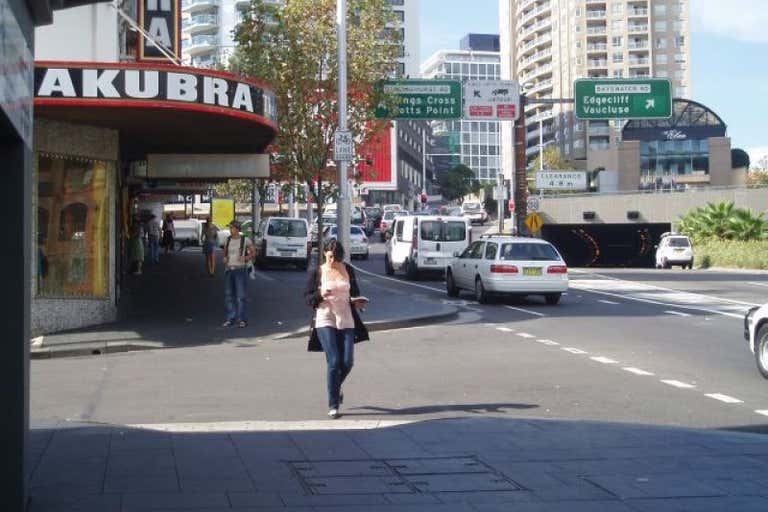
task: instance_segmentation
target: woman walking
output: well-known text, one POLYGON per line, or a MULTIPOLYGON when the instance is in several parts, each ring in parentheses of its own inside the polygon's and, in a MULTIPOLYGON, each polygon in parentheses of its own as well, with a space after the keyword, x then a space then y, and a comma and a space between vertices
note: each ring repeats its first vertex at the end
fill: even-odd
POLYGON ((361 297, 353 268, 343 261, 344 249, 337 240, 331 240, 325 251, 325 264, 319 266, 311 273, 305 289, 305 299, 314 311, 310 341, 308 347, 309 351, 323 351, 326 357, 327 367, 328 416, 334 419, 340 416, 339 408, 343 400, 341 386, 351 371, 354 361, 354 344, 369 339, 368 333, 356 310, 367 305, 367 299, 361 297))
POLYGON ((167 214, 164 220, 162 228, 163 232, 163 243, 165 250, 165 254, 168 254, 173 248, 175 235, 175 231, 173 218, 171 214, 167 214))
POLYGON ((203 252, 205 256, 208 274, 211 276, 215 276, 215 253, 217 242, 217 238, 218 229, 209 219, 204 226, 203 235, 203 252))

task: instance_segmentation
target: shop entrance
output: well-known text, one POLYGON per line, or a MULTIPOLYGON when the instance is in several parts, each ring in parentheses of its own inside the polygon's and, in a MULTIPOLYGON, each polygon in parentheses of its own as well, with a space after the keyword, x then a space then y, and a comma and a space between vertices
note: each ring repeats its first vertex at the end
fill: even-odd
POLYGON ((655 248, 662 234, 671 230, 670 223, 654 223, 650 224, 553 224, 542 226, 542 238, 554 244, 569 266, 576 267, 653 267, 654 263, 655 248))

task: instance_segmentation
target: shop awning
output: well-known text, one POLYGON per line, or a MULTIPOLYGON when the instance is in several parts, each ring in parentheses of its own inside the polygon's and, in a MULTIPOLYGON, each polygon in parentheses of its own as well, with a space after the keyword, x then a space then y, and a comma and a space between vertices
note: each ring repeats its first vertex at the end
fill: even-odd
POLYGON ((277 133, 276 97, 269 87, 259 81, 213 70, 145 63, 105 63, 37 61, 35 71, 35 116, 77 123, 113 128, 120 131, 121 151, 125 159, 144 159, 148 153, 263 153, 277 133))

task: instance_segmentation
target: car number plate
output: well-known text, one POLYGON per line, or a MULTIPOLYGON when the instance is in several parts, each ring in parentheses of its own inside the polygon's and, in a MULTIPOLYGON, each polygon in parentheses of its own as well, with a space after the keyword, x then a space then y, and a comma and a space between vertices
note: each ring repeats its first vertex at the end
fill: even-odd
POLYGON ((285 251, 281 251, 280 254, 283 257, 289 257, 294 256, 294 253, 285 251))
POLYGON ((530 276, 538 276, 542 275, 542 269, 539 267, 524 267, 523 270, 523 275, 530 276))
POLYGON ((437 262, 436 258, 425 258, 425 264, 436 264, 437 262))
POLYGON ((676 248, 675 247, 674 252, 679 253, 684 251, 684 249, 680 248, 676 248))

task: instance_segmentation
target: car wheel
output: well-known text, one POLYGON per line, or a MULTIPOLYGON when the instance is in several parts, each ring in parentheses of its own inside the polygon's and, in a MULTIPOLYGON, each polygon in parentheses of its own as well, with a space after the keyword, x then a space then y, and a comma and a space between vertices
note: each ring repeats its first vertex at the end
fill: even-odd
POLYGON ((554 294, 549 294, 545 295, 545 300, 548 305, 557 305, 561 297, 561 293, 556 293, 554 294))
POLYGON ((393 275, 394 273, 394 268, 393 268, 389 259, 388 256, 385 255, 384 263, 385 267, 385 271, 386 275, 393 275))
POLYGON ((418 268, 416 264, 413 260, 408 260, 406 263, 406 277, 410 280, 418 280, 418 268))
POLYGON ((695 260, 691 259, 688 265, 688 269, 691 270, 693 269, 694 265, 694 261, 695 260))
POLYGON ((458 297, 460 292, 459 288, 456 285, 451 271, 449 270, 446 275, 446 289, 448 297, 458 297))
POLYGON ((763 324, 758 330, 755 336, 755 354, 757 366, 759 371, 764 378, 768 379, 768 324, 763 324))
POLYGON ((666 269, 670 269, 671 267, 671 266, 666 258, 665 257, 662 261, 662 268, 666 269))
POLYGON ((184 246, 183 245, 180 241, 174 241, 173 246, 173 250, 176 252, 178 252, 182 250, 184 246))
POLYGON ((477 277, 475 284, 475 297, 478 303, 483 304, 488 304, 488 295, 485 289, 480 277, 477 277))

